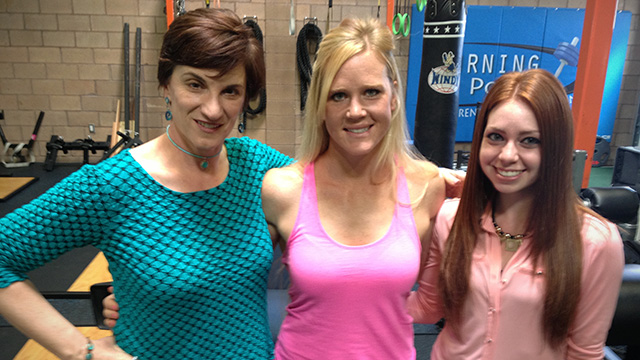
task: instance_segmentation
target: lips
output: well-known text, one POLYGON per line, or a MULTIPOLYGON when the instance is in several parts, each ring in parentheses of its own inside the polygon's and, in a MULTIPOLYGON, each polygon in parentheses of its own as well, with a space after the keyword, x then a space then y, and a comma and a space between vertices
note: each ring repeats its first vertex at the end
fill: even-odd
POLYGON ((502 176, 505 177, 514 177, 519 175, 523 173, 525 171, 523 170, 506 170, 496 169, 497 173, 502 176))
POLYGON ((197 124, 204 128, 209 129, 215 129, 220 127, 223 125, 213 124, 201 121, 196 121, 197 124))
POLYGON ((367 132, 372 126, 373 125, 369 126, 368 126, 360 128, 350 128, 352 129, 346 128, 345 130, 348 132, 356 134, 361 134, 367 132))

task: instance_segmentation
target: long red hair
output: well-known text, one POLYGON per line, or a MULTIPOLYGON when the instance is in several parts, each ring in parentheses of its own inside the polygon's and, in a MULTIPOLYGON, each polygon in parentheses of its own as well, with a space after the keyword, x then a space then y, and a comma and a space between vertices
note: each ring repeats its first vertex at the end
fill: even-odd
POLYGON ((486 208, 496 198, 496 191, 480 167, 478 157, 488 116, 495 107, 507 100, 516 99, 528 105, 535 115, 540 130, 541 148, 541 165, 538 179, 533 185, 536 196, 527 226, 527 232, 533 235, 530 255, 536 264, 541 263, 545 270, 545 288, 543 322, 543 331, 550 346, 558 346, 565 340, 575 313, 579 297, 582 267, 581 215, 585 209, 581 204, 572 183, 573 140, 574 136, 572 114, 563 86, 553 75, 544 70, 535 69, 519 73, 507 73, 498 78, 486 97, 477 116, 465 184, 460 203, 444 252, 440 275, 440 283, 447 323, 457 331, 463 308, 469 289, 469 280, 472 257, 481 230, 480 219, 486 208))

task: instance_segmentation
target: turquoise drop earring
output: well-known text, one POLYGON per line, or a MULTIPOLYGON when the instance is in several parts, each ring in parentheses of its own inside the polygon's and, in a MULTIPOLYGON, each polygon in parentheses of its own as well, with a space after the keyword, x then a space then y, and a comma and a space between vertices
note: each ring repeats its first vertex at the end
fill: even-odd
POLYGON ((165 97, 165 102, 167 106, 167 109, 165 113, 165 119, 168 121, 172 120, 172 114, 170 108, 169 110, 170 101, 168 97, 165 97))

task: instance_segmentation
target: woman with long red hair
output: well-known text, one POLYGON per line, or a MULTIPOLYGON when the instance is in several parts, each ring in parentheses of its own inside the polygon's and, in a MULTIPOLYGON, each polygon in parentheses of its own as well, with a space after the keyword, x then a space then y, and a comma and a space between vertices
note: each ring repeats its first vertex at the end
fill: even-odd
POLYGON ((603 359, 603 348, 615 309, 624 263, 622 244, 618 231, 614 225, 583 206, 572 187, 573 122, 570 107, 562 84, 548 71, 536 69, 518 73, 509 73, 498 78, 486 97, 478 115, 462 198, 446 201, 437 217, 428 260, 421 277, 419 290, 411 295, 409 301, 410 312, 417 322, 434 323, 444 316, 445 325, 432 350, 431 359, 603 359))

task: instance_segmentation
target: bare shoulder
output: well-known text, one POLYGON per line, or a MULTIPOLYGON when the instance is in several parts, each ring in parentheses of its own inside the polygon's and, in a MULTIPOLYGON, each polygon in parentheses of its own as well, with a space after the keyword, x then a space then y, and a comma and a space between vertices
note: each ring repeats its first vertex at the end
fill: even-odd
POLYGON ((428 161, 422 160, 413 160, 405 167, 406 176, 412 202, 417 202, 418 206, 435 215, 445 197, 445 182, 440 173, 437 166, 428 161))
POLYGON ((297 163, 281 168, 274 168, 267 171, 263 181, 263 191, 265 190, 278 192, 279 191, 286 191, 292 188, 301 186, 303 178, 303 167, 297 163))
POLYGON ((303 180, 303 167, 297 163, 281 168, 274 168, 269 170, 264 177, 262 188, 262 196, 264 205, 273 205, 290 203, 291 199, 296 199, 300 193, 303 180))
POLYGON ((437 190, 444 191, 444 182, 437 167, 431 162, 423 160, 412 160, 405 168, 406 177, 410 187, 416 187, 421 189, 427 186, 431 188, 432 191, 437 190))

